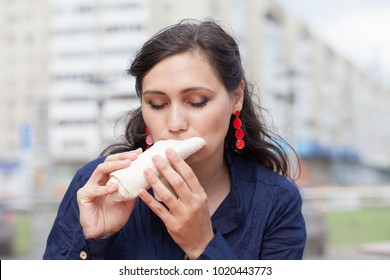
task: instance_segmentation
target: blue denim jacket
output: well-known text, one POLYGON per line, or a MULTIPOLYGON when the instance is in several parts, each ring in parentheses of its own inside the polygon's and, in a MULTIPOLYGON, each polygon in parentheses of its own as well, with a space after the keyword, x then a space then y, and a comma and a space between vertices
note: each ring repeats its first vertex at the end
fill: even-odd
MULTIPOLYGON (((198 259, 302 259, 306 238, 306 232, 304 220, 301 212, 302 200, 298 189, 292 182, 272 171, 261 166, 257 162, 235 155, 226 152, 225 157, 231 178, 231 191, 216 211, 211 218, 215 235, 198 259)), ((47 241, 47 245, 43 258, 48 259, 164 259, 172 260, 185 258, 185 253, 172 239, 162 221, 139 198, 128 222, 119 232, 108 238, 100 239, 85 239, 82 230, 79 220, 79 212, 76 199, 77 190, 85 184, 98 164, 103 162, 104 158, 98 158, 81 168, 74 177, 61 203, 54 224, 47 241)))

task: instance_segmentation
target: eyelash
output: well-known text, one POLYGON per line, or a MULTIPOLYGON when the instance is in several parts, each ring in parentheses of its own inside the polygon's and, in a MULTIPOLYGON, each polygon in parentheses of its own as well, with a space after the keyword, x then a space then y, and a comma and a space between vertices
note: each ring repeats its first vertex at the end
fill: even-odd
POLYGON ((208 98, 202 98, 204 99, 200 102, 194 103, 190 103, 191 105, 192 106, 196 108, 201 108, 205 106, 209 100, 208 98))
MULTIPOLYGON (((204 98, 202 101, 194 103, 193 102, 189 102, 190 105, 195 108, 201 108, 205 106, 208 102, 209 100, 208 98, 204 98)), ((166 105, 165 103, 160 105, 156 105, 151 102, 149 102, 150 107, 155 110, 162 110, 166 105)))
POLYGON ((164 108, 166 104, 158 105, 152 104, 150 101, 149 103, 150 107, 155 110, 160 110, 164 108))

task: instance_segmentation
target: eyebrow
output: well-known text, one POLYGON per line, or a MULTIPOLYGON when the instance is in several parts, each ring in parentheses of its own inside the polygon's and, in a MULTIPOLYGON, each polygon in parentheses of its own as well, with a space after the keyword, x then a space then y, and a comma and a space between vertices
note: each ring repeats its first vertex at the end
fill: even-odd
MULTIPOLYGON (((191 88, 187 88, 181 91, 180 94, 184 94, 188 92, 195 91, 206 91, 210 92, 214 94, 216 94, 216 92, 208 88, 204 87, 189 87, 191 88)), ((148 94, 152 94, 167 95, 163 92, 158 90, 147 90, 142 93, 143 95, 148 94)))

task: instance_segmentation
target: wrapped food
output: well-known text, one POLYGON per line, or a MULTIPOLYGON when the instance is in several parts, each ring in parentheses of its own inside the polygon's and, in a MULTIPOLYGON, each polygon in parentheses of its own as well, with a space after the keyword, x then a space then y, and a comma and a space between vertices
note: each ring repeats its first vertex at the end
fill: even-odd
POLYGON ((118 191, 111 196, 114 201, 123 201, 132 199, 138 197, 140 189, 148 189, 149 187, 143 173, 145 169, 150 168, 156 172, 160 176, 161 176, 152 161, 152 156, 159 155, 166 160, 166 156, 165 153, 168 148, 175 150, 184 160, 199 150, 206 144, 205 140, 199 137, 193 137, 185 140, 173 140, 173 139, 157 141, 152 147, 148 149, 138 156, 138 158, 132 162, 130 166, 113 172, 110 174, 110 178, 107 184, 114 183, 118 185, 119 187, 118 191))

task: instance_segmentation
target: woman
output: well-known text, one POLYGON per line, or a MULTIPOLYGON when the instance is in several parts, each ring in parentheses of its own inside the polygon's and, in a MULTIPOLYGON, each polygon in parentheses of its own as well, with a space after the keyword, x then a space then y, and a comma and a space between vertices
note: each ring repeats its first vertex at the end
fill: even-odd
POLYGON ((74 178, 60 206, 58 215, 49 236, 44 258, 51 259, 286 259, 301 259, 306 237, 305 225, 301 212, 301 198, 297 188, 288 178, 289 167, 287 156, 267 130, 260 114, 256 114, 251 99, 250 87, 246 81, 237 44, 222 28, 212 21, 198 22, 183 21, 162 31, 146 42, 135 58, 127 73, 136 77, 136 91, 141 100, 141 108, 133 112, 126 129, 126 141, 122 144, 112 146, 106 149, 103 156, 81 168, 74 178), (156 155, 152 161, 173 190, 173 195, 151 169, 141 170, 151 187, 149 191, 142 190, 137 199, 116 203, 109 196, 119 190, 117 185, 106 186, 110 172, 129 166, 148 144, 164 139, 186 139, 194 136, 202 137, 207 143, 204 147, 185 161, 171 149, 166 150, 167 161, 156 155), (161 198, 162 202, 155 200, 154 193, 161 198))

